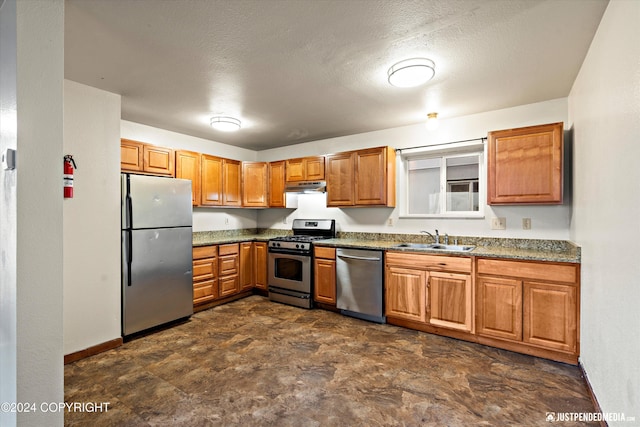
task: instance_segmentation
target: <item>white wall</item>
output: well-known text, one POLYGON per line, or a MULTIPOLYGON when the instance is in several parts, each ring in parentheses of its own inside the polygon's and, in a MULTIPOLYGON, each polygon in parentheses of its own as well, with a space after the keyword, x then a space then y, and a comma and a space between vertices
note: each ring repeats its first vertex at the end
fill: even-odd
MULTIPOLYGON (((575 143, 574 212, 571 227, 571 238, 582 246, 581 309, 581 360, 603 412, 621 412, 628 416, 635 416, 635 423, 640 422, 640 366, 637 361, 640 354, 640 308, 640 265, 634 245, 640 241, 640 194, 638 187, 640 180, 640 120, 640 32, 638 28, 640 13, 640 2, 612 0, 608 6, 569 97, 570 122, 573 126, 575 143)), ((609 425, 630 425, 624 422, 613 422, 609 425)))
POLYGON ((74 174, 74 198, 64 200, 64 353, 68 354, 121 337, 120 246, 120 152, 119 148, 121 103, 121 96, 66 80, 64 84, 64 154, 72 154, 78 167, 74 174))
MULTIPOLYGON (((124 120, 121 120, 121 137, 176 149, 183 149, 241 161, 256 161, 257 152, 216 142, 124 120)), ((257 227, 257 211, 252 209, 212 208, 202 208, 196 207, 193 212, 193 231, 230 230, 236 229, 253 228, 257 227)))
MULTIPOLYGON (((312 195, 299 195, 297 210, 273 209, 258 212, 258 226, 268 228, 290 228, 291 219, 308 217, 335 218, 341 231, 383 232, 388 233, 416 233, 422 230, 439 229, 442 234, 447 233, 453 235, 535 238, 568 239, 571 210, 570 194, 566 194, 565 203, 560 206, 521 206, 485 207, 485 219, 399 219, 399 202, 395 208, 326 208, 324 196, 312 195), (507 217, 507 230, 490 230, 491 217, 507 217), (532 218, 532 230, 521 230, 522 217, 532 218), (387 225, 390 217, 393 226, 387 225)), ((296 157, 325 154, 386 145, 396 148, 404 148, 486 137, 488 131, 556 122, 567 122, 567 99, 563 98, 523 106, 460 117, 440 120, 438 129, 430 132, 421 124, 317 141, 258 152, 258 160, 270 161, 296 157)), ((568 147, 570 153, 570 141, 565 139, 568 147)))
MULTIPOLYGON (((0 313, 0 402, 60 402, 64 400, 63 386, 62 307, 63 298, 62 237, 63 70, 64 0, 34 1, 5 0, 0 8, 0 145, 3 150, 8 147, 17 148, 17 168, 13 171, 0 171, 2 179, 0 222, 1 251, 0 313)), ((0 410, 0 426, 58 426, 63 424, 63 412, 10 413, 0 410)))

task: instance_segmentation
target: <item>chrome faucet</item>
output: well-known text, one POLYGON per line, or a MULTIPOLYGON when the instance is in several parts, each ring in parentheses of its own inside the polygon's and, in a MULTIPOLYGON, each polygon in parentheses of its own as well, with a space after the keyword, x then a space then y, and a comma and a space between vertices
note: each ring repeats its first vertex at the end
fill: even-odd
POLYGON ((435 236, 429 232, 424 230, 420 231, 420 233, 424 233, 429 235, 434 241, 434 243, 439 244, 440 242, 440 236, 438 231, 436 228, 435 232, 435 236))
POLYGON ((449 237, 447 233, 445 233, 445 240, 444 244, 447 245, 449 244, 449 237))

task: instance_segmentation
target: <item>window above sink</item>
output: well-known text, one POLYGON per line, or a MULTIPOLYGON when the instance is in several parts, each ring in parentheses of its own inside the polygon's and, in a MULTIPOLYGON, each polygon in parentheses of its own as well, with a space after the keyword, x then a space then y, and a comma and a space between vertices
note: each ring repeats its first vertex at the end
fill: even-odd
POLYGON ((479 139, 471 142, 437 145, 401 151, 398 174, 400 207, 400 218, 483 218, 486 195, 486 181, 484 147, 483 140, 479 139))

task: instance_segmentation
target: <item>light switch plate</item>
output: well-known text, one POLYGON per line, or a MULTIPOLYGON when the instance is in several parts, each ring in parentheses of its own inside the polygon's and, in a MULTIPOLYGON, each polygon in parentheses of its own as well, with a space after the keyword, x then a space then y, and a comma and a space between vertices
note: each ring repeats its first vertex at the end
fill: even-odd
POLYGON ((531 228, 531 218, 522 218, 522 229, 525 230, 530 230, 531 228))
POLYGON ((4 153, 3 152, 1 158, 2 164, 2 168, 5 170, 11 170, 15 169, 16 165, 16 150, 8 148, 9 149, 6 149, 4 153))

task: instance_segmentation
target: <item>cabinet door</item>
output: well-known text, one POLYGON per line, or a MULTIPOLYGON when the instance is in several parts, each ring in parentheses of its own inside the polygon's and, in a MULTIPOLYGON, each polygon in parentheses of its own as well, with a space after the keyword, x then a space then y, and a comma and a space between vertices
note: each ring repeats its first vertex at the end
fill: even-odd
POLYGON ((429 272, 429 313, 428 322, 432 325, 469 332, 473 330, 473 306, 472 295, 471 276, 466 274, 459 274, 440 272, 429 272))
POLYGON ((522 341, 522 281, 513 279, 486 277, 477 278, 476 305, 477 333, 485 336, 510 339, 518 341, 522 341))
POLYGON ((198 206, 200 203, 200 184, 201 180, 200 159, 200 154, 194 152, 182 150, 177 150, 175 154, 176 160, 175 164, 176 168, 176 178, 192 180, 192 202, 193 206, 198 206))
POLYGON ((268 268, 267 261, 268 257, 267 242, 254 242, 253 245, 254 251, 253 256, 254 266, 253 270, 254 276, 254 287, 266 290, 268 288, 267 279, 267 274, 268 268))
POLYGON ((223 159, 223 206, 241 206, 242 175, 241 174, 241 162, 227 159, 223 159))
POLYGON ((244 242, 240 244, 240 260, 240 273, 239 278, 241 291, 249 290, 253 288, 253 257, 252 242, 244 242))
POLYGON ((577 295, 576 286, 524 281, 524 342, 562 351, 575 352, 577 340, 577 295))
POLYGON ((322 259, 316 258, 315 263, 314 300, 320 302, 335 305, 336 303, 336 260, 322 259))
POLYGON ((286 160, 286 182, 295 181, 301 181, 305 180, 304 158, 298 158, 296 159, 290 159, 286 160))
POLYGON ((422 270, 415 270, 388 266, 386 270, 386 307, 385 312, 386 316, 421 322, 425 322, 426 318, 426 272, 422 270))
POLYGON ((140 142, 125 139, 121 139, 121 171, 142 172, 143 170, 143 148, 144 144, 140 142))
POLYGON ((331 155, 326 157, 327 165, 326 170, 327 192, 327 207, 353 206, 355 201, 354 192, 354 153, 347 152, 331 155))
POLYGON ((355 153, 355 192, 354 196, 356 205, 382 205, 386 204, 386 191, 387 193, 385 150, 378 148, 369 150, 362 150, 355 153))
POLYGON ((269 189, 268 193, 269 199, 269 207, 286 207, 286 202, 284 189, 285 187, 285 161, 269 162, 269 189))
POLYGON ((325 180, 325 160, 324 156, 315 157, 305 158, 305 162, 304 166, 305 170, 305 180, 325 180))
POLYGON ((172 149, 154 146, 145 144, 143 148, 143 158, 144 172, 160 175, 174 176, 174 153, 172 149))
POLYGON ((268 164, 265 162, 242 162, 242 193, 243 195, 242 206, 249 207, 268 207, 268 164))
POLYGON ((205 154, 201 154, 201 200, 200 204, 203 206, 222 206, 222 167, 223 159, 221 158, 205 154))
POLYGON ((490 132, 488 136, 488 204, 557 204, 562 203, 563 126, 562 122, 552 124, 490 132))

